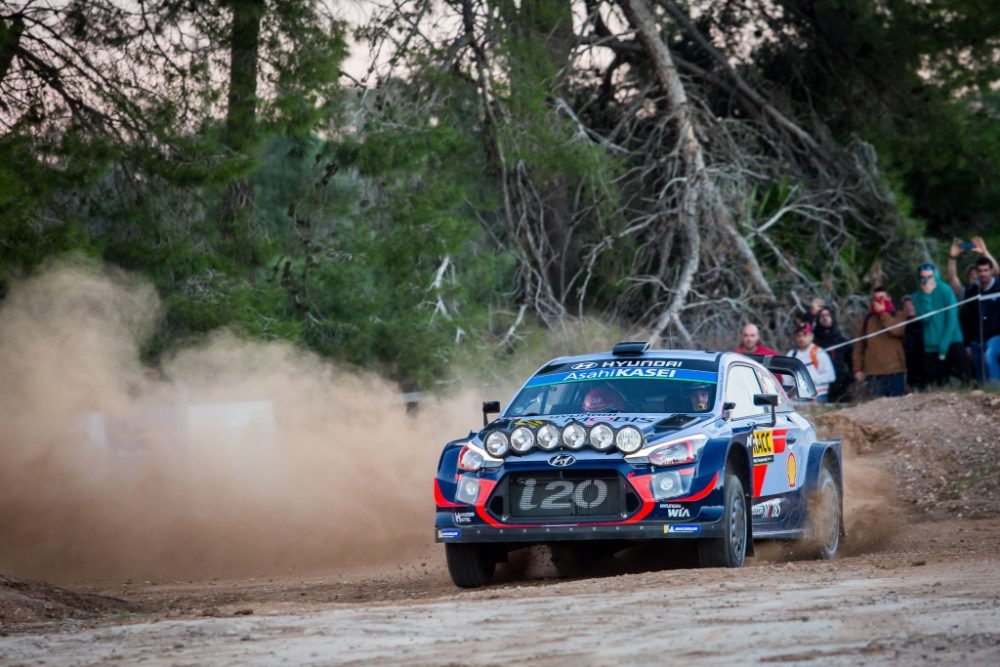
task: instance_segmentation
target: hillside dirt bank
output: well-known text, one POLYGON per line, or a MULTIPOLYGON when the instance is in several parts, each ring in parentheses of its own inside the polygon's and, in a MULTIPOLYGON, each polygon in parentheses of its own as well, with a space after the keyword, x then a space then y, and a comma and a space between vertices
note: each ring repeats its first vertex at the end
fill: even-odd
POLYGON ((523 659, 542 664, 662 663, 665 655, 705 664, 742 656, 757 662, 790 664, 921 663, 1000 664, 1000 455, 1000 395, 944 393, 883 400, 816 416, 821 432, 844 437, 849 537, 842 558, 833 562, 797 560, 776 545, 764 545, 743 570, 642 569, 651 565, 647 553, 618 558, 593 579, 557 580, 541 548, 512 560, 504 582, 483 591, 460 591, 450 585, 439 549, 433 546, 401 565, 321 572, 307 576, 283 573, 229 580, 83 582, 61 589, 0 578, 0 664, 96 664, 118 659, 157 664, 239 664, 380 662, 385 664, 502 663, 523 659))

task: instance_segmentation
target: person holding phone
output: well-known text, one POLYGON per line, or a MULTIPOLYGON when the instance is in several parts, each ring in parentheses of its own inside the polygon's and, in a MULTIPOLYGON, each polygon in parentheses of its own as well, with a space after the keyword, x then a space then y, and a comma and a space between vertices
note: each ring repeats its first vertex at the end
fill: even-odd
POLYGON ((966 298, 965 292, 969 287, 977 282, 977 271, 975 262, 966 267, 965 276, 968 282, 963 285, 957 275, 957 259, 962 252, 971 252, 987 259, 991 262, 994 272, 1000 274, 1000 265, 994 257, 990 254, 982 237, 976 236, 969 240, 954 239, 950 248, 946 271, 948 282, 954 291, 957 298, 962 299, 966 298))

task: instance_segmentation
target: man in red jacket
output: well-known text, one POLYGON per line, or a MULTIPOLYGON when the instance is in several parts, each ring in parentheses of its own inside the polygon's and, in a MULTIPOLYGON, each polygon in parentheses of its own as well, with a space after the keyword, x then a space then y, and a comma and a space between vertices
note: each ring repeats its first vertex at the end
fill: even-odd
POLYGON ((741 330, 741 343, 735 350, 736 353, 769 356, 778 356, 778 352, 765 346, 761 342, 758 327, 751 323, 746 323, 741 330))

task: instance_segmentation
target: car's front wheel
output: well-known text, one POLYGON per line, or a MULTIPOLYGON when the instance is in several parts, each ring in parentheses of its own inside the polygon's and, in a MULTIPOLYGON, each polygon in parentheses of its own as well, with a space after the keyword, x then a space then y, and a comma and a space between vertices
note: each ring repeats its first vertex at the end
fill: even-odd
POLYGON ((748 528, 746 506, 746 494, 743 483, 737 475, 727 471, 724 484, 724 511, 722 519, 725 531, 723 537, 704 540, 699 544, 700 560, 702 567, 741 567, 745 560, 748 539, 748 528))
POLYGON ((445 548, 447 564, 450 575, 455 585, 464 588, 473 588, 487 585, 492 582, 496 564, 495 554, 489 545, 475 544, 446 543, 445 548))

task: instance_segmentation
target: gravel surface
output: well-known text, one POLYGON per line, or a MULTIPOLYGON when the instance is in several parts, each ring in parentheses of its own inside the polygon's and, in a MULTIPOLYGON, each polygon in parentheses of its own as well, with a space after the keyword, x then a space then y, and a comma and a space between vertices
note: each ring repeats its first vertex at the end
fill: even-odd
POLYGON ((594 578, 557 580, 543 548, 522 553, 503 569, 500 583, 485 590, 460 591, 450 584, 438 546, 398 567, 363 568, 294 576, 276 573, 255 579, 154 582, 81 582, 66 590, 0 578, 0 664, 88 665, 113 662, 174 665, 215 664, 506 664, 523 660, 536 664, 662 664, 673 660, 705 665, 740 659, 756 664, 1000 664, 1000 455, 1000 395, 939 393, 880 400, 816 417, 821 432, 844 438, 848 535, 841 558, 831 562, 799 560, 777 545, 763 545, 743 570, 656 569, 664 563, 642 551, 613 559, 594 578))

